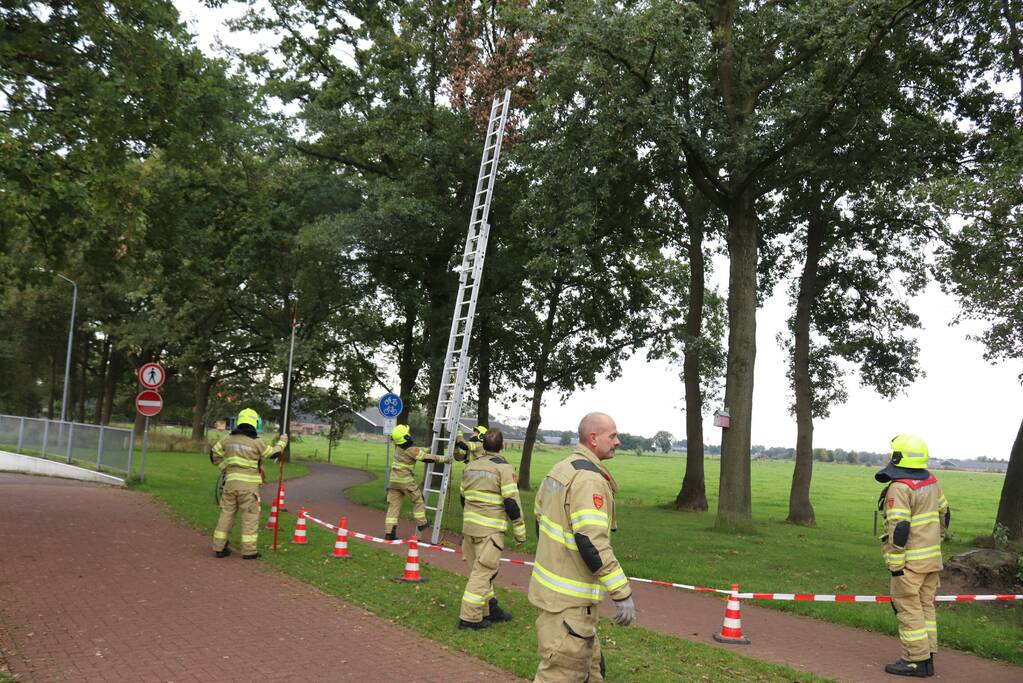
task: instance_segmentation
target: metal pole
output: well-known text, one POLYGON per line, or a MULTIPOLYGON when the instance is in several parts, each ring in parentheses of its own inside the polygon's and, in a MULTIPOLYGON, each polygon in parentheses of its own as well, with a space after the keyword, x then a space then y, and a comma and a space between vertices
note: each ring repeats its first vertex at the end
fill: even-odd
POLYGON ((104 443, 104 439, 105 433, 103 425, 100 425, 99 438, 98 442, 97 457, 96 467, 98 472, 101 469, 104 443))
POLYGON ((48 420, 44 420, 44 426, 42 442, 41 450, 41 454, 45 459, 48 443, 48 432, 50 421, 48 420))
POLYGON ((328 465, 331 461, 331 453, 333 440, 334 420, 333 416, 331 414, 328 436, 328 448, 327 459, 328 465))
POLYGON ((288 425, 288 418, 290 398, 290 391, 292 376, 292 372, 293 356, 295 340, 295 334, 297 326, 297 319, 293 317, 289 356, 287 377, 286 384, 284 411, 282 429, 282 433, 286 433, 288 425))
MULTIPOLYGON (((386 443, 385 475, 384 480, 385 480, 384 497, 386 501, 389 488, 389 480, 391 456, 390 451, 391 440, 389 435, 385 435, 386 443)), ((367 464, 367 470, 368 468, 368 462, 367 464)))
POLYGON ((63 392, 61 411, 61 422, 65 421, 67 413, 67 406, 69 391, 69 381, 73 341, 74 323, 76 311, 77 289, 76 283, 69 278, 58 273, 54 273, 60 278, 72 284, 73 288, 73 295, 70 324, 69 329, 66 356, 66 361, 63 392))
POLYGON ((73 432, 74 423, 69 423, 69 427, 67 444, 66 449, 66 460, 69 465, 72 461, 73 432))
POLYGON ((128 444, 128 460, 126 477, 126 481, 131 478, 132 472, 134 449, 134 431, 129 429, 128 444))
POLYGON ((139 482, 144 482, 144 468, 147 450, 148 442, 149 416, 146 416, 144 428, 143 447, 140 464, 139 482))
POLYGON ((17 450, 18 453, 21 453, 23 449, 24 436, 25 418, 21 416, 19 424, 19 428, 17 450))

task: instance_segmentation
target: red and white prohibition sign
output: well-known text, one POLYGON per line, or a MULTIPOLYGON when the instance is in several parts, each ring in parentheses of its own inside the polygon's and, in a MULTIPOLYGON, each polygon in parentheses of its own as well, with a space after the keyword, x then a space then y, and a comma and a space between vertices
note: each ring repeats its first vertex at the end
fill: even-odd
POLYGON ((162 396, 155 391, 147 390, 139 393, 135 402, 137 410, 139 413, 147 417, 151 417, 156 415, 161 411, 163 404, 162 396))
POLYGON ((147 389, 157 389, 165 382, 166 374, 162 366, 154 362, 150 362, 143 365, 138 372, 138 376, 140 384, 147 389))

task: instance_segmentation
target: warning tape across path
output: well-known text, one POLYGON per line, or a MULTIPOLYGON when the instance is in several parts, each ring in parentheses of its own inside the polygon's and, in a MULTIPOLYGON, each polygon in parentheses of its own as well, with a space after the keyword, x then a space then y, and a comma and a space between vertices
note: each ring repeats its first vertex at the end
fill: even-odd
MULTIPOLYGON (((832 594, 736 592, 729 590, 719 589, 634 577, 627 577, 631 581, 700 592, 708 592, 727 595, 740 599, 793 601, 876 603, 887 603, 892 601, 889 595, 854 595, 832 594)), ((1023 599, 1023 594, 997 594, 995 595, 940 595, 935 597, 935 602, 1013 601, 1023 599)), ((371 542, 388 545, 399 545, 408 543, 408 539, 389 540, 349 530, 345 530, 348 536, 371 542)), ((417 547, 461 555, 460 549, 423 542, 419 542, 417 547)), ((305 514, 307 519, 326 528, 336 531, 339 527, 312 516, 307 510, 305 514)), ((501 561, 510 564, 533 566, 533 562, 501 557, 501 561)))

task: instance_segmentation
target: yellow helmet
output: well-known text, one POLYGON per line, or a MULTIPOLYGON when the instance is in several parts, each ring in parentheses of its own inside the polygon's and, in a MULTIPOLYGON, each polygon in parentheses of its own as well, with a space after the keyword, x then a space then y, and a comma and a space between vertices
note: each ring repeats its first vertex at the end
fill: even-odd
POLYGON ((891 460, 893 464, 899 467, 913 469, 926 469, 929 457, 929 451, 925 442, 918 436, 910 434, 900 434, 891 440, 891 460))
POLYGON ((479 440, 482 440, 489 428, 485 425, 480 424, 474 428, 474 432, 476 436, 479 440))
POLYGON ((410 429, 408 425, 400 424, 391 431, 391 440, 397 445, 401 445, 410 435, 410 429))
POLYGON ((258 414, 254 409, 247 408, 240 411, 235 422, 237 426, 244 424, 250 425, 254 429, 258 429, 260 418, 258 414))

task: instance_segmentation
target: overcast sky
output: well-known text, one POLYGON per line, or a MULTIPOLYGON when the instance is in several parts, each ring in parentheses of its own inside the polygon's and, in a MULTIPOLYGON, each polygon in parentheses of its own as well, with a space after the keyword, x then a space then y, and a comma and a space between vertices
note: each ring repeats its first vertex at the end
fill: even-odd
MULTIPOLYGON (((984 347, 965 338, 982 330, 984 326, 972 322, 953 327, 949 325, 957 310, 957 303, 933 285, 910 303, 924 326, 918 333, 921 365, 927 376, 905 388, 904 395, 890 402, 859 386, 857 377, 848 377, 849 402, 833 408, 830 417, 815 422, 814 444, 818 447, 885 452, 891 437, 903 431, 919 434, 928 444, 932 457, 991 457, 1007 459, 1023 415, 1023 390, 1016 378, 1023 370, 1023 360, 989 365, 983 358, 984 347)), ((594 387, 571 396, 563 406, 551 394, 543 411, 542 429, 575 429, 582 414, 598 409, 615 417, 620 431, 649 436, 662 429, 684 439, 684 392, 678 369, 660 361, 648 362, 641 352, 626 364, 619 381, 601 381, 594 387)), ((758 313, 757 348, 752 443, 768 446, 795 446, 796 423, 788 410, 792 400, 785 373, 787 359, 775 340, 789 313, 782 286, 758 313)), ((210 10, 196 0, 175 0, 183 18, 197 35, 198 45, 209 52, 216 36, 228 44, 253 48, 255 44, 231 33, 222 25, 226 17, 239 15, 245 4, 234 4, 226 9, 210 10)), ((500 419, 525 425, 529 409, 525 403, 504 410, 495 405, 491 410, 500 419)), ((720 444, 720 431, 709 416, 704 419, 706 442, 720 444)))

